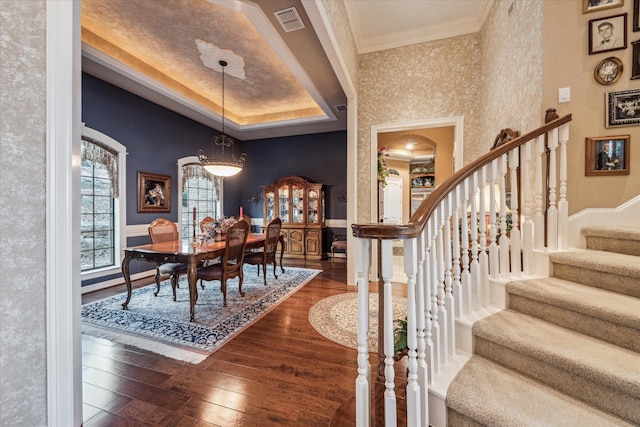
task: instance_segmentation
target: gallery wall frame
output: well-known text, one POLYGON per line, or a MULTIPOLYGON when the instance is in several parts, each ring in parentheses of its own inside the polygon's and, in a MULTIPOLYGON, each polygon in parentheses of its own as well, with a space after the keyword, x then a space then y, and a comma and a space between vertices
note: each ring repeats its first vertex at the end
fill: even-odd
POLYGON ((640 40, 635 40, 637 41, 632 42, 633 49, 632 56, 632 71, 631 80, 640 79, 640 40))
POLYGON ((627 13, 615 15, 589 20, 589 54, 595 54, 618 50, 627 48, 627 13))
POLYGON ((633 24, 632 24, 634 33, 635 32, 640 31, 640 0, 634 0, 633 11, 633 24))
POLYGON ((640 125, 640 89, 632 89, 613 92, 608 92, 605 94, 606 98, 606 117, 605 127, 610 128, 610 127, 627 126, 640 125))
POLYGON ((629 175, 630 135, 618 135, 616 136, 589 137, 585 138, 585 176, 604 176, 629 175))
POLYGON ((605 85, 609 85, 614 83, 618 81, 623 71, 623 65, 622 61, 618 58, 614 57, 608 57, 600 62, 596 67, 594 71, 594 77, 596 81, 600 84, 605 85))
POLYGON ((137 209, 138 213, 166 213, 170 212, 171 206, 171 176, 138 171, 138 186, 137 209))
POLYGON ((583 14, 605 10, 613 8, 620 7, 624 5, 624 0, 583 0, 583 14))

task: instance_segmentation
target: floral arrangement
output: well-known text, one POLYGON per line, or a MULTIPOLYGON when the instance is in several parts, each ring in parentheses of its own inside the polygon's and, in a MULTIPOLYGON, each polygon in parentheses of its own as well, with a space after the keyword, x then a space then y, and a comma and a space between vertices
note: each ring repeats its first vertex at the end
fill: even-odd
POLYGON ((228 228, 229 228, 236 223, 236 218, 234 217, 222 217, 216 220, 217 227, 216 225, 218 231, 224 233, 226 232, 228 228))
POLYGON ((381 188, 384 188, 386 185, 386 179, 390 174, 395 175, 400 175, 395 169, 388 168, 384 157, 388 157, 387 150, 386 146, 382 146, 377 152, 377 158, 378 162, 377 177, 378 183, 381 188))

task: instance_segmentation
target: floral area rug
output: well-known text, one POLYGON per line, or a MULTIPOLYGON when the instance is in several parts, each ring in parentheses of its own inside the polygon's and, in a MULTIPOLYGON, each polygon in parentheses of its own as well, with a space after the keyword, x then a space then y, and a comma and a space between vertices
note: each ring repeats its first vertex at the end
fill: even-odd
MULTIPOLYGON (((312 306, 309 312, 309 320, 314 329, 325 338, 347 347, 357 349, 357 292, 353 292, 331 296, 323 299, 312 306)), ((368 332, 369 352, 377 352, 378 304, 378 294, 369 294, 369 328, 368 332)), ((394 296, 392 302, 393 320, 406 318, 406 298, 394 296)))
POLYGON ((173 301, 171 286, 169 281, 162 282, 160 292, 157 297, 152 296, 156 289, 155 284, 133 290, 128 310, 122 310, 122 303, 127 299, 125 293, 87 304, 82 307, 82 331, 86 334, 152 351, 172 358, 198 364, 240 332, 262 317, 320 273, 320 270, 286 267, 283 274, 278 267, 278 279, 274 278, 271 271, 267 271, 267 286, 264 285, 262 276, 257 276, 255 266, 245 266, 243 286, 244 298, 238 293, 238 278, 227 281, 227 307, 223 307, 222 294, 219 281, 204 282, 205 286, 203 291, 198 281, 198 300, 195 306, 195 322, 189 322, 190 313, 188 284, 185 276, 181 276, 177 293, 177 301, 173 301))

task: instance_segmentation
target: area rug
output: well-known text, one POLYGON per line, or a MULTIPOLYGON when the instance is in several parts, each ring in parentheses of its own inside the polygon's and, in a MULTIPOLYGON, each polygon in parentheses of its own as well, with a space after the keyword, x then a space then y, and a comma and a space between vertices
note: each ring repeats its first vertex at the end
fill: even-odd
MULTIPOLYGON (((331 296, 323 299, 312 306, 309 312, 309 320, 314 329, 320 334, 329 340, 350 348, 357 349, 357 292, 352 292, 331 296)), ((369 297, 369 328, 368 332, 369 352, 378 352, 377 338, 378 318, 378 294, 371 293, 369 297)), ((402 319, 406 318, 406 308, 407 302, 406 298, 394 296, 392 303, 393 319, 402 319)))
POLYGON ((205 290, 199 287, 198 300, 195 306, 196 322, 189 322, 189 293, 186 276, 181 277, 177 291, 177 301, 173 301, 171 286, 168 281, 161 283, 161 290, 157 297, 152 296, 156 289, 155 284, 133 290, 128 310, 121 310, 126 297, 125 293, 87 304, 82 307, 82 331, 89 335, 148 350, 176 359, 198 364, 240 332, 262 317, 320 273, 320 270, 301 268, 285 267, 285 274, 278 270, 278 279, 269 271, 267 275, 267 286, 263 285, 263 276, 257 276, 255 266, 245 266, 243 286, 244 298, 238 293, 238 278, 227 281, 227 307, 223 307, 222 295, 219 281, 205 282, 205 290))

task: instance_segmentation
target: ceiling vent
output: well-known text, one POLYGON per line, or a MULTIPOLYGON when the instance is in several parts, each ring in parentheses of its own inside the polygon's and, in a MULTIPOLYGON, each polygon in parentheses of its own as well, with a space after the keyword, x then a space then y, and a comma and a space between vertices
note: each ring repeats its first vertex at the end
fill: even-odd
POLYGON ((342 112, 347 111, 347 105, 345 104, 340 104, 342 105, 337 105, 333 108, 335 108, 337 112, 342 112))
POLYGON ((291 7, 289 8, 274 12, 274 14, 286 33, 306 28, 302 20, 295 7, 291 7))

